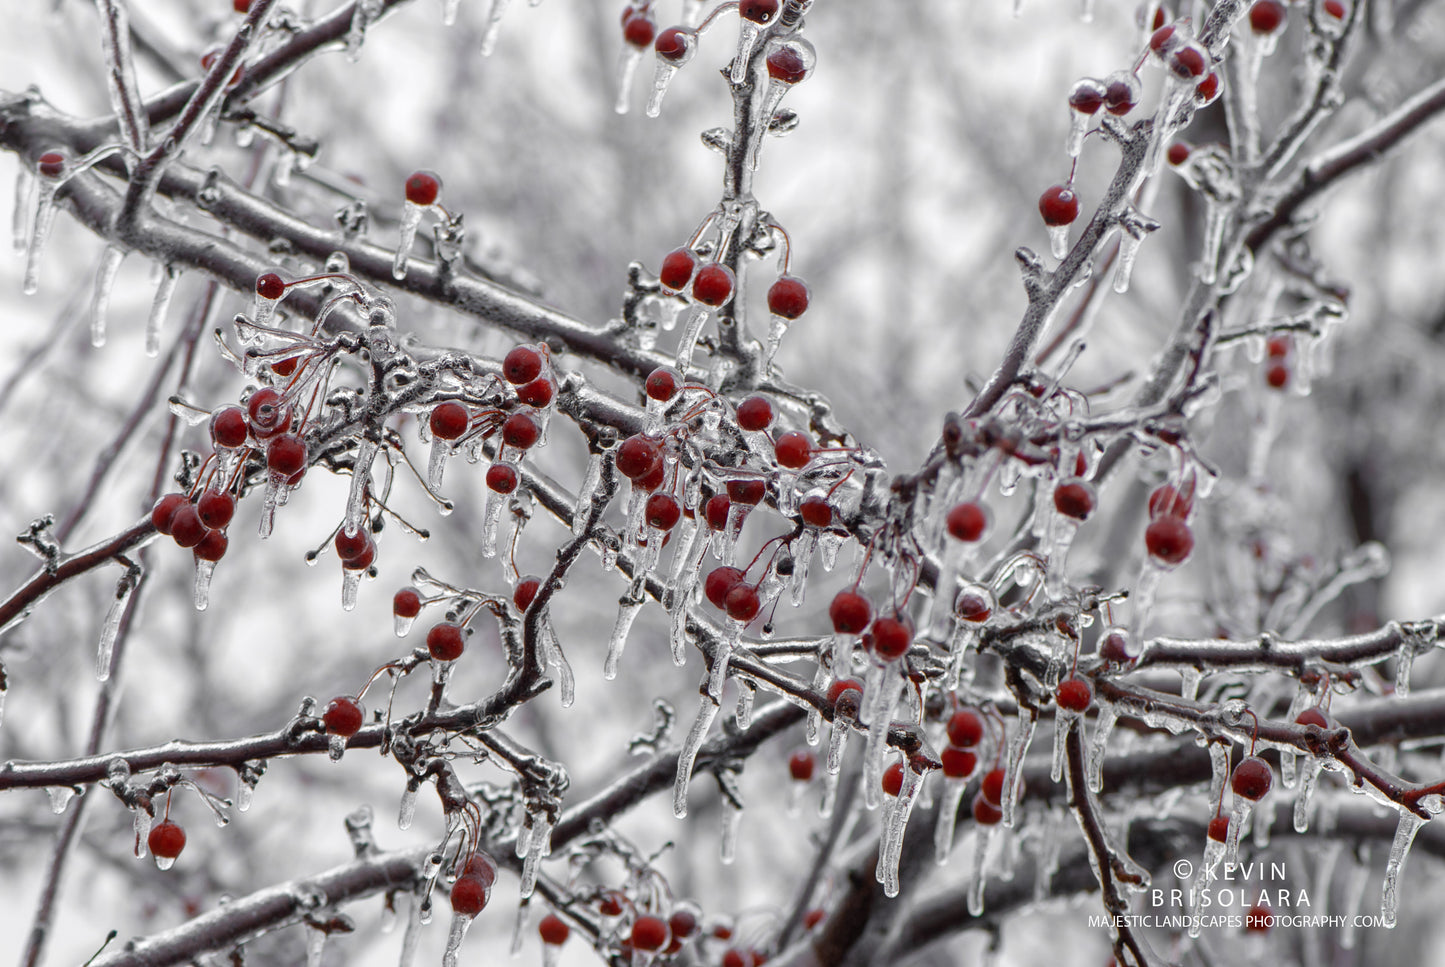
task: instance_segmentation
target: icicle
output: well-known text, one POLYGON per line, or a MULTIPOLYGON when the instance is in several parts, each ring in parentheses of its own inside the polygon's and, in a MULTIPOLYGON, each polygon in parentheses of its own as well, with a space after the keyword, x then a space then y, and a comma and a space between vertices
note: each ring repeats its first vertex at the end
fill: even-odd
POLYGON ((1099 709, 1092 742, 1089 747, 1086 760, 1086 771, 1088 787, 1094 794, 1102 790, 1102 768, 1110 735, 1119 716, 1115 706, 1102 701, 1098 703, 1099 709))
POLYGON ((531 897, 535 888, 541 860, 551 853, 551 825, 544 811, 532 814, 528 848, 522 864, 520 894, 524 900, 531 897))
POLYGON ((405 788, 400 801, 397 824, 399 829, 406 830, 410 828, 414 819, 419 787, 414 785, 410 780, 405 788))
POLYGON ((687 813, 687 793, 693 767, 697 754, 719 709, 718 704, 707 695, 702 695, 698 715, 680 752, 674 789, 673 810, 676 818, 684 818, 687 813))
POLYGON ((1196 938, 1200 935, 1203 919, 1196 914, 1206 890, 1215 878, 1215 872, 1226 853, 1226 844, 1206 836, 1203 859, 1195 878, 1193 886, 1188 895, 1190 914, 1189 937, 1196 938))
POLYGON ((720 702, 732 651, 738 646, 742 624, 729 618, 722 638, 717 643, 707 681, 707 693, 712 702, 720 702))
POLYGON ((540 619, 539 633, 546 663, 556 668, 558 677, 560 705, 564 708, 569 708, 575 703, 575 681, 573 673, 552 627, 549 614, 543 614, 540 619))
POLYGON ((951 853, 956 825, 956 821, 962 797, 969 781, 964 778, 945 777, 942 795, 939 800, 934 839, 935 861, 938 865, 945 865, 951 853))
POLYGON ((51 786, 46 788, 50 803, 52 813, 56 815, 64 814, 68 804, 75 795, 75 788, 66 786, 51 786))
POLYGON ((204 611, 208 608, 209 598, 209 591, 217 562, 196 557, 194 561, 193 602, 196 611, 204 611))
POLYGON ((1051 890, 1052 880, 1058 870, 1062 844, 1061 828, 1065 815, 1062 810, 1050 810, 1044 815, 1043 829, 1036 847, 1037 868, 1034 883, 1033 899, 1035 903, 1044 903, 1048 898, 1051 890))
POLYGON ((1079 713, 1063 708, 1057 708, 1055 714, 1055 732, 1052 761, 1051 776, 1052 781, 1057 783, 1062 781, 1067 737, 1071 728, 1083 726, 1077 724, 1081 717, 1079 713))
POLYGON ((179 272, 167 263, 162 268, 161 273, 146 326, 144 347, 146 355, 153 358, 158 355, 160 346, 160 333, 179 279, 179 272))
POLYGON ((646 109, 646 115, 650 118, 655 118, 659 116, 662 103, 671 81, 681 67, 678 63, 658 58, 653 83, 646 109))
POLYGON ((1229 207, 1209 197, 1206 202, 1206 226, 1199 272, 1200 280, 1203 284, 1211 285, 1216 281, 1218 264, 1225 226, 1230 214, 1229 207))
POLYGON ((778 314, 771 314, 768 334, 764 349, 762 364, 762 371, 766 373, 772 370, 773 361, 788 328, 792 321, 778 314))
POLYGON ((449 27, 455 24, 460 3, 460 0, 442 0, 442 19, 443 25, 449 27))
POLYGON ((724 796, 722 800, 721 811, 720 860, 725 865, 730 865, 735 861, 739 827, 742 816, 742 810, 735 805, 730 797, 724 796))
POLYGON ((739 687, 734 716, 737 729, 741 732, 746 732, 750 727, 756 692, 756 687, 749 682, 739 679, 739 687))
POLYGON ((1069 248, 1068 242, 1070 225, 1049 225, 1047 230, 1050 241, 1051 253, 1055 259, 1062 259, 1067 255, 1069 248))
POLYGON ((238 785, 236 799, 236 808, 241 812, 245 812, 249 811, 254 795, 255 784, 247 781, 243 778, 238 785))
POLYGON ((847 539, 847 535, 832 531, 820 532, 818 543, 819 558, 825 572, 830 572, 835 568, 839 550, 847 539))
POLYGON ((1142 643, 1145 639, 1143 634, 1156 592, 1164 571, 1151 557, 1146 557, 1129 598, 1132 608, 1127 637, 1130 642, 1142 643))
POLYGON ((321 967, 326 940, 328 935, 324 930, 313 927, 307 930, 306 948, 307 946, 306 967, 321 967))
POLYGON ((1252 801, 1242 796, 1235 796, 1232 809, 1225 853, 1226 862, 1231 865, 1237 865, 1239 840, 1242 828, 1249 818, 1254 805, 1252 801))
POLYGON ((975 824, 975 858, 971 876, 967 899, 968 909, 971 916, 976 917, 982 916, 984 909, 984 890, 986 869, 989 847, 997 826, 975 824))
POLYGON ((903 840, 908 820, 926 775, 905 765, 901 790, 885 816, 883 834, 875 876, 876 880, 884 886, 885 896, 896 897, 899 892, 899 867, 903 840))
POLYGON ((25 252, 30 220, 29 216, 35 179, 29 167, 21 163, 17 169, 14 198, 14 206, 12 210, 12 227, 13 249, 17 255, 25 252))
POLYGON ((1035 732, 1037 724, 1037 711, 1021 709, 1018 716, 1018 726, 1009 741, 1002 801, 1000 805, 1003 825, 1012 828, 1018 799, 1021 793, 1023 781, 1022 766, 1035 732))
POLYGON ((590 454, 582 483, 578 490, 576 507, 573 514, 571 528, 574 536, 580 536, 585 529, 600 482, 605 458, 602 453, 595 452, 590 454))
POLYGON ((93 347, 102 347, 106 341, 106 326, 110 300, 116 274, 126 254, 124 250, 115 246, 109 246, 105 251, 96 279, 91 309, 91 342, 93 347))
POLYGON ((1113 280, 1113 290, 1119 294, 1126 294, 1130 285, 1132 273, 1143 238, 1126 231, 1122 231, 1120 239, 1116 268, 1113 280))
POLYGON ((459 949, 472 922, 475 918, 471 916, 464 916, 460 914, 453 914, 442 961, 443 967, 457 967, 459 949))
POLYGON ((1212 768, 1212 775, 1209 796, 1209 801, 1216 802, 1221 800, 1222 792, 1229 780, 1230 774, 1230 745, 1220 742, 1210 742, 1208 747, 1212 768))
POLYGON ((863 722, 867 727, 867 735, 864 768, 865 803, 869 809, 876 809, 882 799, 881 779, 884 770, 883 763, 887 750, 887 735, 898 701, 899 676, 895 675, 892 666, 875 662, 870 664, 864 690, 863 722))
POLYGON ((1426 822, 1409 810, 1401 808, 1399 821, 1387 864, 1381 900, 1381 921, 1385 927, 1392 928, 1396 925, 1398 906, 1398 881, 1407 859, 1410 848, 1420 828, 1426 822))
MULTIPOLYGON (((733 85, 741 85, 746 77, 748 63, 751 57, 753 49, 764 25, 742 18, 740 22, 738 47, 731 67, 730 80, 733 85)), ((764 125, 771 118, 771 114, 762 115, 764 125)))
POLYGON ((26 254, 26 265, 22 288, 25 295, 33 295, 38 289, 41 257, 53 223, 57 207, 54 200, 64 172, 65 162, 59 154, 49 153, 40 157, 39 174, 36 180, 36 202, 33 221, 26 254))
POLYGON ((604 665, 604 678, 609 681, 616 679, 619 664, 629 631, 643 605, 640 578, 619 601, 619 608, 616 620, 610 637, 604 665))
POLYGON ((120 623, 126 612, 139 575, 136 571, 128 568, 126 573, 117 583, 114 594, 102 627, 97 653, 96 675, 99 681, 103 682, 109 679, 112 654, 120 623))
POLYGON ((1085 136, 1094 116, 1070 107, 1070 125, 1068 135, 1066 139, 1066 152, 1072 158, 1076 158, 1080 153, 1085 136))
POLYGON ((645 48, 640 48, 625 42, 619 58, 617 75, 618 79, 617 96, 614 105, 615 114, 624 115, 628 113, 636 73, 643 56, 645 48))
POLYGON ((1395 673, 1395 697, 1403 698, 1409 695, 1411 671, 1416 652, 1416 642, 1414 636, 1406 634, 1397 653, 1395 673))
POLYGON ((371 468, 378 451, 378 442, 363 434, 354 460, 350 487, 343 525, 343 531, 348 537, 357 534, 363 525, 366 506, 366 497, 371 468))
POLYGON ((510 942, 508 952, 510 957, 516 957, 520 954, 527 925, 529 920, 530 902, 530 896, 522 899, 518 906, 517 912, 513 919, 510 942))
POLYGON ((508 6, 509 0, 492 0, 491 6, 480 50, 482 56, 489 56, 494 50, 499 34, 502 19, 508 6))
POLYGON ((1308 831, 1310 801, 1323 765, 1320 759, 1309 755, 1304 761, 1301 770, 1299 788, 1296 796, 1293 821, 1296 832, 1303 833, 1308 831))
POLYGON ((497 549, 497 541, 498 529, 502 512, 507 500, 506 496, 488 489, 485 493, 483 515, 483 530, 482 553, 484 557, 489 559, 495 557, 497 549))
POLYGON ((131 810, 133 819, 134 847, 134 855, 138 858, 143 858, 146 854, 149 834, 153 823, 153 817, 146 809, 134 806, 131 810))
POLYGON ((382 0, 356 0, 351 21, 345 39, 345 51, 348 58, 353 63, 359 60, 361 48, 364 41, 366 32, 372 22, 380 16, 383 6, 382 0))
POLYGON ((677 369, 685 374, 690 367, 696 344, 709 311, 706 305, 699 303, 688 306, 675 364, 677 369))
POLYGON ((394 257, 392 271, 393 278, 401 280, 406 277, 409 258, 421 219, 430 206, 422 206, 408 199, 403 202, 403 210, 400 221, 398 246, 394 257))

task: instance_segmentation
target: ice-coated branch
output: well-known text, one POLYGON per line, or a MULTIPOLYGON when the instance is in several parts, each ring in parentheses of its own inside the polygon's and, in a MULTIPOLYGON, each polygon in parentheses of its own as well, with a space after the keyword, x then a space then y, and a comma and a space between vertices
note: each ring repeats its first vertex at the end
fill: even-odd
POLYGON ((105 54, 107 84, 123 139, 131 151, 139 155, 146 151, 148 144, 148 119, 143 107, 136 78, 134 61, 131 49, 131 34, 126 0, 96 0, 102 28, 102 43, 105 54))
POLYGON ((1438 645, 1443 617, 1408 623, 1390 622, 1370 632, 1337 638, 1284 641, 1270 634, 1262 634, 1243 640, 1156 638, 1148 640, 1135 668, 1194 668, 1204 671, 1262 672, 1271 671, 1298 674, 1321 666, 1342 669, 1367 667, 1398 656, 1402 648, 1408 647, 1418 652, 1438 645))

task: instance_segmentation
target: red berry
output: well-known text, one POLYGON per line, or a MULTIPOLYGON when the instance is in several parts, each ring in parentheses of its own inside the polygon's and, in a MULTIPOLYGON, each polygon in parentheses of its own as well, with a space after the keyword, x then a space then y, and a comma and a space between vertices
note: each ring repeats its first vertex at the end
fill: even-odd
POLYGON ((478 850, 469 856, 460 875, 477 879, 485 886, 489 888, 495 883, 497 868, 495 861, 484 851, 478 850))
POLYGON ((705 506, 705 515, 708 526, 713 530, 720 531, 725 529, 730 512, 731 502, 727 494, 720 494, 710 497, 705 506))
POLYGON ((290 377, 295 371, 301 359, 300 355, 283 358, 275 361, 270 364, 272 370, 276 375, 284 377, 290 377))
POLYGON ((1194 42, 1188 42, 1180 45, 1169 54, 1168 66, 1175 75, 1183 79, 1200 78, 1204 75, 1208 67, 1208 56, 1204 49, 1194 42))
POLYGON ((954 713, 950 718, 946 727, 948 738, 951 745, 963 748, 971 748, 978 745, 983 740, 984 730, 983 720, 977 712, 969 709, 963 709, 954 713))
POLYGON ((962 589, 956 598, 954 612, 960 619, 973 623, 981 623, 990 619, 995 603, 992 593, 986 588, 981 586, 973 586, 962 589))
POLYGON ((285 292, 286 284, 282 278, 276 273, 266 273, 259 276, 256 281, 256 292, 262 298, 273 302, 279 300, 285 292))
POLYGON ((947 745, 940 753, 940 759, 945 777, 963 779, 970 778, 977 766, 977 756, 972 751, 947 745))
POLYGON ((452 441, 460 438, 467 431, 470 421, 469 410, 462 404, 455 401, 446 401, 435 406, 429 415, 429 427, 434 436, 442 440, 452 441))
POLYGON ((540 353, 527 346, 516 346, 504 357, 502 368, 504 378, 514 385, 526 384, 538 378, 542 369, 542 358, 540 353))
POLYGON ((1267 366, 1265 376, 1267 385, 1271 388, 1278 390, 1283 390, 1289 385, 1290 373, 1287 364, 1280 362, 1276 362, 1267 366))
POLYGON ((1228 817, 1221 815, 1215 815, 1208 824, 1207 837, 1213 841, 1222 843, 1227 840, 1230 821, 1228 817))
POLYGON ((639 490, 650 493, 662 487, 665 480, 666 465, 664 461, 659 460, 648 474, 632 482, 633 486, 639 490))
POLYGON ((1346 15, 1346 9, 1343 3, 1338 0, 1326 0, 1322 5, 1323 12, 1337 20, 1343 20, 1346 15))
POLYGON ((890 797, 897 797, 902 790, 904 765, 900 760, 891 764, 884 772, 881 781, 883 791, 890 797))
POLYGON ((804 80, 808 73, 809 66, 803 54, 794 45, 784 45, 777 48, 768 55, 766 62, 770 78, 789 85, 794 85, 804 80))
POLYGON ((645 389, 648 397, 659 402, 668 402, 676 395, 683 382, 681 375, 675 370, 669 367, 659 367, 648 376, 645 385, 645 389))
POLYGON ((1125 664, 1131 663, 1133 659, 1130 655, 1127 635, 1123 629, 1115 628, 1108 631, 1101 640, 1099 647, 1099 653, 1105 660, 1116 663, 1125 664))
POLYGON ((737 948, 729 948, 724 954, 721 963, 723 967, 752 967, 752 961, 750 956, 737 948))
POLYGON ((152 827, 147 839, 147 846, 153 855, 160 858, 175 859, 180 855, 186 843, 186 835, 182 827, 173 821, 166 819, 152 827))
POLYGON ((252 393, 247 402, 247 411, 252 430, 258 439, 264 439, 289 429, 291 418, 291 407, 285 403, 279 391, 271 387, 263 387, 252 393))
POLYGON ((744 572, 739 568, 728 566, 723 566, 715 569, 708 574, 704 581, 704 593, 709 602, 719 609, 724 609, 727 596, 742 580, 744 572))
POLYGON ((437 199, 442 186, 439 176, 432 172, 424 170, 415 172, 406 179, 405 186, 405 196, 407 201, 415 205, 426 207, 433 205, 437 199))
POLYGON ((553 946, 559 946, 567 941, 570 935, 570 928, 568 924, 555 914, 550 913, 539 922, 538 931, 543 943, 553 946))
POLYGON ((1181 495, 1175 487, 1166 483, 1155 489, 1149 497, 1148 508, 1151 519, 1156 519, 1162 516, 1168 516, 1185 519, 1192 508, 1192 499, 1181 495))
POLYGON ((608 917, 620 917, 624 911, 626 899, 624 895, 616 891, 609 891, 600 898, 598 909, 601 914, 608 917))
POLYGON ((428 632, 426 640, 427 646, 432 657, 440 661, 451 661, 460 657, 464 650, 464 633, 460 626, 451 622, 441 622, 431 628, 428 632))
POLYGON ((634 921, 630 934, 630 940, 633 947, 645 951, 655 951, 667 945, 670 934, 667 922, 659 917, 651 915, 642 915, 634 921))
POLYGON ((209 529, 198 544, 194 546, 193 553, 197 559, 203 561, 216 562, 222 559, 227 551, 229 542, 225 533, 221 530, 209 529))
POLYGON ((1148 44, 1151 51, 1161 56, 1165 50, 1173 44, 1176 28, 1172 25, 1164 25, 1155 30, 1151 36, 1148 44))
POLYGON ((753 620, 760 611, 761 603, 757 588, 740 580, 729 592, 724 599, 724 607, 729 617, 745 624, 753 620))
POLYGON ((775 458, 780 466, 790 469, 799 470, 805 468, 811 460, 813 442, 807 434, 800 431, 788 431, 778 436, 775 442, 775 458))
POLYGON ((696 43, 694 32, 686 28, 678 27, 670 27, 658 34, 654 43, 654 50, 659 58, 677 64, 684 62, 689 58, 696 43))
POLYGON ((1276 336, 1270 338, 1266 344, 1266 349, 1267 357, 1271 359, 1282 359, 1288 357, 1291 346, 1289 337, 1285 336, 1276 336))
POLYGON ((245 443, 249 430, 246 414, 239 406, 229 405, 213 411, 210 423, 210 433, 214 446, 220 449, 232 449, 240 447, 245 443))
POLYGON ((727 495, 731 503, 748 506, 754 506, 760 503, 766 495, 766 481, 757 479, 733 479, 728 481, 726 485, 727 495))
POLYGON ((1168 162, 1171 166, 1177 166, 1181 165, 1187 161, 1191 153, 1191 149, 1190 145, 1182 141, 1177 141, 1172 143, 1168 149, 1166 155, 1168 162))
POLYGON ((779 0, 741 0, 739 7, 739 13, 741 18, 760 25, 767 25, 776 15, 779 8, 779 0))
POLYGON ((844 590, 838 593, 830 604, 829 613, 835 632, 842 634, 859 634, 867 628, 872 617, 871 605, 865 597, 856 592, 844 590))
POLYGON ((1329 725, 1327 717, 1321 707, 1315 706, 1306 709, 1299 714, 1295 720, 1298 725, 1314 725, 1322 729, 1329 729, 1329 725))
POLYGON ((450 901, 454 914, 464 917, 474 917, 483 911, 489 900, 489 886, 476 876, 464 875, 455 881, 450 892, 450 901))
POLYGON ((674 942, 687 939, 696 934, 699 926, 697 915, 690 909, 683 907, 674 910, 668 920, 669 930, 674 942))
POLYGON ((1092 513, 1096 504, 1094 488, 1089 483, 1076 479, 1072 479, 1059 484, 1055 489, 1053 499, 1057 511, 1064 516, 1079 521, 1085 521, 1092 513))
POLYGON ((531 605, 541 587, 541 579, 534 576, 528 576, 519 580, 513 590, 513 602, 518 611, 525 612, 531 605))
POLYGON ((798 750, 791 755, 789 761, 789 771, 792 779, 801 782, 811 781, 815 770, 816 758, 812 752, 807 750, 798 750))
POLYGON ((408 587, 398 590, 393 596, 393 612, 395 616, 403 618, 412 619, 419 615, 422 605, 421 595, 413 588, 408 587))
POLYGON ((1269 793, 1272 783, 1272 773, 1267 763, 1257 756, 1250 756, 1241 760, 1234 769, 1231 776, 1231 789, 1237 795, 1254 802, 1258 801, 1269 793))
POLYGON ((736 416, 738 424, 745 431, 762 431, 767 429, 773 421, 773 414, 771 404, 766 398, 759 396, 750 396, 737 405, 736 416))
POLYGON ((1198 106, 1205 106, 1213 102, 1218 96, 1220 92, 1220 78, 1217 72, 1211 71, 1195 88, 1195 101, 1198 106))
POLYGON ((833 508, 826 498, 816 494, 803 499, 799 506, 799 514, 805 524, 818 528, 826 528, 831 525, 834 514, 833 508))
POLYGON ((1141 96, 1142 86, 1136 75, 1125 70, 1111 75, 1106 84, 1105 99, 1105 106, 1109 113, 1118 116, 1126 115, 1136 106, 1141 96))
POLYGON ((153 506, 151 517, 151 523, 159 533, 169 536, 173 534, 171 522, 178 510, 189 503, 185 495, 180 493, 169 493, 159 498, 153 506))
POLYGON ((1060 682, 1056 689, 1056 702, 1060 708, 1079 713, 1085 712, 1092 703, 1093 691, 1089 683, 1081 678, 1073 677, 1060 682))
POLYGON ((972 812, 976 823, 980 825, 997 825, 1002 819, 1002 811, 999 805, 988 801, 985 794, 976 794, 972 802, 972 812))
POLYGON ((501 432, 502 439, 505 444, 525 450, 535 445, 540 437, 541 429, 537 422, 527 413, 517 412, 510 415, 503 424, 501 432))
POLYGON ((1279 29, 1284 23, 1287 12, 1284 4, 1277 0, 1256 0, 1251 6, 1248 13, 1250 25, 1253 32, 1257 34, 1269 34, 1279 29))
POLYGON ((1173 516, 1161 516, 1150 523, 1146 529, 1145 536, 1146 547, 1150 556, 1167 565, 1177 565, 1188 559, 1194 544, 1191 528, 1181 519, 1173 516))
POLYGON ((647 525, 658 530, 669 531, 678 523, 681 517, 681 507, 676 498, 669 494, 658 493, 649 497, 644 509, 644 514, 647 525))
POLYGON ((330 703, 321 717, 327 733, 349 738, 359 731, 364 721, 364 714, 360 703, 350 697, 336 697, 330 703))
POLYGON ((250 3, 250 0, 233 0, 233 8, 234 12, 243 14, 248 12, 250 3))
POLYGON ((975 542, 981 539, 988 525, 988 513, 982 505, 972 502, 965 502, 959 504, 950 510, 946 518, 946 524, 949 534, 957 540, 968 542, 975 542))
POLYGON ((880 616, 872 624, 873 650, 878 656, 886 661, 894 660, 903 656, 907 651, 913 640, 913 629, 907 619, 901 616, 880 616))
POLYGON ((615 465, 619 473, 631 480, 635 481, 648 475, 662 462, 662 452, 661 443, 658 439, 640 434, 635 434, 622 442, 617 448, 615 456, 615 465))
POLYGON ((181 505, 170 518, 170 532, 177 545, 183 548, 193 548, 200 544, 206 535, 208 529, 200 519, 195 507, 188 502, 181 505))
POLYGON ((1039 211, 1046 225, 1052 227, 1068 225, 1075 221, 1080 209, 1078 198, 1070 186, 1055 185, 1046 190, 1039 199, 1039 211))
POLYGON ((1081 114, 1092 116, 1104 105, 1106 88, 1101 82, 1089 78, 1077 82, 1071 90, 1067 100, 1071 109, 1081 114))
POLYGON ((289 477, 305 469, 308 457, 307 447, 301 437, 292 433, 283 433, 272 439, 267 447, 267 466, 274 473, 289 477))
POLYGON ((684 289, 691 280, 697 265, 697 258, 690 249, 681 248, 671 252, 663 259, 659 274, 659 281, 666 288, 675 292, 684 289))
POLYGON ((803 919, 804 930, 812 930, 826 918, 826 912, 820 908, 813 908, 806 912, 803 919))
POLYGON ((629 45, 641 49, 645 48, 653 43, 656 32, 655 22, 649 16, 642 14, 634 14, 625 20, 623 27, 623 34, 625 42, 629 45))
POLYGON ((516 490, 519 482, 519 476, 517 470, 513 465, 505 463, 494 463, 488 469, 485 476, 486 486, 494 492, 502 494, 509 494, 516 490))
POLYGON ((996 806, 1001 805, 1004 785, 1004 770, 1000 768, 995 768, 985 775, 981 784, 981 794, 985 800, 996 806))
POLYGON ((48 178, 58 178, 64 173, 65 156, 56 152, 47 152, 40 155, 37 161, 37 167, 40 174, 48 178))
POLYGON ((719 307, 727 303, 732 296, 736 279, 731 269, 717 262, 712 262, 699 269, 693 282, 692 293, 694 299, 708 306, 719 307))
POLYGON ((1262 904, 1255 904, 1249 910, 1245 919, 1245 929, 1250 932, 1263 933, 1269 931, 1271 924, 1272 914, 1269 906, 1262 904))
POLYGON ((234 516, 235 500, 229 493, 213 489, 207 489, 197 501, 197 509, 200 520, 210 528, 219 529, 226 527, 234 516))
POLYGON ((806 312, 810 299, 810 289, 801 279, 787 275, 782 275, 770 286, 767 296, 769 311, 773 314, 785 319, 794 320, 806 312))
POLYGON ((358 527, 355 533, 348 534, 344 527, 338 531, 334 540, 334 545, 338 555, 343 561, 357 557, 364 553, 371 539, 365 527, 358 527))

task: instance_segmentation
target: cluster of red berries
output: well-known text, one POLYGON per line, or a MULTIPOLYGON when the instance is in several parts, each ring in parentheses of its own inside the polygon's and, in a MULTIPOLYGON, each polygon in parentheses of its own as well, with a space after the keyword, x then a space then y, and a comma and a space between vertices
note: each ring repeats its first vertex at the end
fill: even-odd
POLYGON ((463 917, 474 917, 483 911, 490 898, 490 891, 495 881, 497 872, 496 864, 488 854, 478 849, 467 859, 460 874, 454 882, 450 892, 450 901, 454 914, 463 917))
POLYGON ((1162 484, 1151 493, 1148 503, 1150 521, 1145 530, 1145 543, 1148 554, 1158 563, 1171 567, 1183 563, 1192 552, 1194 541, 1192 531, 1187 521, 1193 507, 1193 477, 1182 490, 1169 483, 1162 484))
POLYGON ((1273 390, 1283 390, 1288 387, 1290 380, 1289 360, 1293 347, 1292 341, 1288 336, 1278 335, 1266 340, 1266 364, 1264 372, 1266 385, 1273 390))
POLYGON ((944 775, 951 779, 966 780, 974 774, 978 764, 977 749, 984 739, 985 731, 983 719, 977 711, 972 709, 960 709, 951 715, 946 725, 947 743, 939 755, 944 775))

